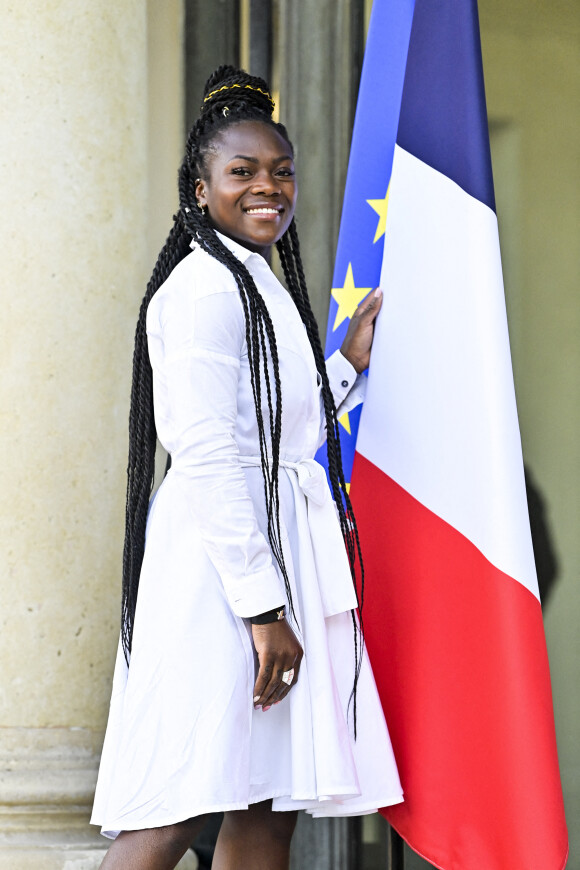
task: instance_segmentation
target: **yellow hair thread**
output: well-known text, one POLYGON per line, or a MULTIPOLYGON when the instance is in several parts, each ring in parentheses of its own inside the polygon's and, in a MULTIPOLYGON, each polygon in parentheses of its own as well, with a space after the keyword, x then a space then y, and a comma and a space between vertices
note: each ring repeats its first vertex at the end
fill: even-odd
POLYGON ((236 88, 241 89, 249 89, 258 92, 267 97, 273 110, 275 108, 275 104, 270 93, 260 88, 249 85, 234 84, 227 86, 225 85, 211 92, 205 97, 203 102, 205 103, 217 94, 223 91, 236 88))

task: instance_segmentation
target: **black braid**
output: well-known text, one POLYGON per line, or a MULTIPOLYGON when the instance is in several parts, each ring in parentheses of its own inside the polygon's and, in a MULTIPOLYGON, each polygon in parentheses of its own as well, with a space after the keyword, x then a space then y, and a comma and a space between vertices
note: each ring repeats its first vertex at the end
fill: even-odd
MULTIPOLYGON (((237 284, 244 313, 252 392, 256 411, 270 546, 283 577, 290 607, 295 619, 292 596, 281 543, 278 482, 282 417, 282 398, 277 344, 271 317, 251 275, 240 260, 224 245, 196 203, 196 183, 206 172, 206 162, 213 140, 223 128, 242 121, 256 120, 273 126, 293 149, 285 128, 271 120, 272 104, 266 81, 223 65, 207 80, 201 114, 190 132, 178 180, 180 209, 174 220, 174 225, 160 254, 141 305, 135 338, 129 429, 129 454, 123 575, 122 641, 127 661, 130 654, 140 572, 143 559, 148 506, 153 484, 156 435, 153 411, 152 373, 147 346, 146 317, 149 302, 179 262, 188 254, 191 239, 230 270, 237 284), (267 421, 263 412, 264 403, 268 409, 267 421)), ((289 291, 304 322, 321 378, 327 430, 329 476, 353 577, 357 558, 360 566, 361 586, 359 613, 363 602, 362 563, 358 533, 342 470, 337 416, 326 370, 320 338, 308 297, 295 226, 294 221, 277 246, 289 291)), ((362 650, 356 618, 353 611, 355 642, 354 716, 356 734, 356 688, 360 671, 362 650)))
POLYGON ((147 307, 154 294, 189 250, 189 241, 180 218, 176 216, 174 225, 159 256, 141 305, 136 331, 129 422, 129 450, 125 537, 123 559, 122 645, 127 657, 130 651, 139 577, 144 552, 146 519, 154 476, 156 431, 153 414, 153 380, 147 345, 146 326, 147 307))

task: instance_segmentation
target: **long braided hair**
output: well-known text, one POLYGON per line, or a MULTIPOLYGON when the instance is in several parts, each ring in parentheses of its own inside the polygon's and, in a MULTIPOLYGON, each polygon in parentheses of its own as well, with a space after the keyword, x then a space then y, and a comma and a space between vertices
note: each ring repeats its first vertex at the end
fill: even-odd
MULTIPOLYGON (((229 66, 220 66, 206 82, 201 113, 189 134, 178 180, 180 206, 165 244, 160 253, 141 305, 136 329, 129 422, 129 450, 125 537, 123 559, 122 644, 127 662, 130 654, 140 572, 144 553, 147 513, 154 480, 156 439, 153 405, 153 379, 147 346, 146 317, 149 302, 179 262, 189 253, 191 239, 229 269, 237 283, 244 312, 251 382, 256 412, 270 546, 284 580, 290 606, 293 612, 292 596, 281 544, 278 489, 278 478, 282 415, 282 399, 276 338, 269 312, 248 270, 222 242, 196 203, 196 182, 207 174, 207 158, 215 137, 228 126, 245 121, 259 121, 274 127, 293 151, 286 129, 272 120, 273 103, 266 81, 229 66)), ((359 626, 354 611, 355 675, 352 695, 356 730, 356 689, 362 657, 362 610, 364 587, 364 577, 359 536, 342 468, 337 414, 328 378, 318 327, 310 305, 294 219, 277 246, 288 290, 305 326, 320 377, 327 431, 328 473, 354 582, 357 561, 360 575, 359 626)))

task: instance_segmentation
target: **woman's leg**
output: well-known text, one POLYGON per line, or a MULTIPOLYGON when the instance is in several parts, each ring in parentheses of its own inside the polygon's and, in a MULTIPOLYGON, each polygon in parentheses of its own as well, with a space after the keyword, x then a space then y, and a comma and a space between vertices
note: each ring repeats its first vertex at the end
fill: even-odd
POLYGON ((226 812, 218 838, 211 870, 288 870, 289 864, 290 845, 297 818, 297 812, 273 812, 271 808, 272 801, 267 801, 251 805, 247 810, 226 812))
POLYGON ((200 816, 173 825, 136 831, 127 831, 120 833, 110 847, 101 865, 101 870, 173 870, 192 843, 205 823, 206 816, 200 816))

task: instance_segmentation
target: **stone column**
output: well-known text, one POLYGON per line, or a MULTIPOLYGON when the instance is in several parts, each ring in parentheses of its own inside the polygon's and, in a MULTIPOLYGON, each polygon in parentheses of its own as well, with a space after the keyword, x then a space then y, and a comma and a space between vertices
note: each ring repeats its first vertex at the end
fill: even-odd
POLYGON ((295 145, 299 188, 297 220, 307 281, 315 313, 321 327, 325 329, 344 189, 362 54, 364 19, 364 5, 358 0, 278 0, 276 21, 275 86, 280 90, 280 118, 286 125, 295 145))
POLYGON ((3 332, 0 347, 0 446, 3 469, 0 503, 2 558, 0 565, 0 869, 7 870, 91 870, 99 865, 105 844, 88 820, 107 708, 118 627, 128 400, 134 323, 150 264, 146 252, 148 227, 147 134, 148 108, 147 5, 137 0, 31 0, 22 4, 0 0, 0 113, 2 117, 1 190, 3 332))
MULTIPOLYGON (((354 0, 280 0, 275 5, 274 88, 279 91, 280 118, 287 127, 295 146, 299 190, 297 216, 304 266, 313 307, 323 334, 326 323, 358 83, 364 23, 363 4, 354 0)), ((317 819, 301 814, 292 849, 292 868, 310 868, 314 870, 347 870, 356 864, 353 822, 347 819, 317 819)))
POLYGON ((292 844, 291 857, 291 870, 339 870, 355 870, 359 865, 357 860, 356 821, 349 819, 315 819, 304 813, 300 813, 292 844))
POLYGON ((240 38, 240 58, 242 67, 246 69, 253 75, 260 76, 271 84, 273 43, 272 38, 272 0, 242 0, 240 7, 242 23, 240 38))
POLYGON ((187 0, 185 7, 185 71, 186 77, 185 100, 186 107, 185 116, 187 129, 197 120, 203 95, 203 87, 210 74, 221 64, 230 64, 237 66, 239 62, 239 0, 187 0))

